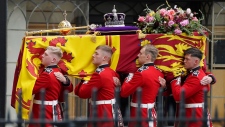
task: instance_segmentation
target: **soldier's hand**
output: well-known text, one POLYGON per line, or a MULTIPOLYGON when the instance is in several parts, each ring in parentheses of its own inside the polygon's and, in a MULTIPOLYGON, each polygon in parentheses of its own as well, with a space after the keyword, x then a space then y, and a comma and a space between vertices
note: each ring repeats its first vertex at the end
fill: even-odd
POLYGON ((159 82, 162 88, 166 88, 166 80, 163 78, 159 76, 159 82))
POLYGON ((63 74, 60 72, 54 72, 54 74, 56 78, 56 79, 65 84, 67 83, 67 81, 63 74))
POLYGON ((202 85, 207 85, 211 83, 212 82, 212 78, 209 76, 204 76, 202 80, 200 81, 202 85))

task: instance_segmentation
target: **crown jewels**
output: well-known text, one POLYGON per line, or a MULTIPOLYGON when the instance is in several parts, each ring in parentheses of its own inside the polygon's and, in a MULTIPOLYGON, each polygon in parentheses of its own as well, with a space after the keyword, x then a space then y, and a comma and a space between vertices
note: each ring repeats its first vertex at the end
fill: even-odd
POLYGON ((59 23, 58 28, 71 28, 72 27, 69 21, 66 20, 66 15, 67 17, 66 9, 63 14, 64 18, 64 20, 59 23))
POLYGON ((105 27, 118 27, 125 26, 124 23, 125 18, 125 14, 123 13, 116 13, 117 11, 115 8, 115 4, 114 7, 112 11, 112 13, 106 13, 104 16, 105 23, 105 27))
MULTIPOLYGON (((67 17, 66 9, 63 14, 64 18, 64 20, 59 23, 58 28, 61 28, 59 29, 64 28, 71 28, 72 27, 70 22, 66 20, 66 15, 67 17)), ((63 35, 66 35, 71 33, 72 32, 68 29, 69 30, 62 30, 59 32, 63 35)))

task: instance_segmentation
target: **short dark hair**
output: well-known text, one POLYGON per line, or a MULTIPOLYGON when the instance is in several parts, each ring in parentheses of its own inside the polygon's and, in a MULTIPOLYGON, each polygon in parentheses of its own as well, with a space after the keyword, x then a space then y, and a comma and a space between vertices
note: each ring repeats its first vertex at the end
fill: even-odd
POLYGON ((185 51, 184 52, 184 57, 185 55, 189 55, 189 53, 192 57, 196 57, 200 59, 201 60, 203 56, 203 54, 200 49, 196 48, 192 48, 194 47, 190 48, 185 51))

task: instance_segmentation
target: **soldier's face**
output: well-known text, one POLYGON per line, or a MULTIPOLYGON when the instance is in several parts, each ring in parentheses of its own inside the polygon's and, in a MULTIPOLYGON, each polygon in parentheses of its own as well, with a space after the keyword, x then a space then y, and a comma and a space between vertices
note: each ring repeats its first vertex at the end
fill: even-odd
POLYGON ((195 68, 197 65, 198 67, 198 61, 199 61, 197 57, 192 57, 191 54, 187 54, 186 56, 185 54, 184 61, 184 65, 185 69, 189 70, 195 68))
POLYGON ((147 56, 145 53, 145 48, 142 48, 139 53, 138 56, 138 60, 139 64, 143 65, 145 62, 146 64, 147 56))
POLYGON ((46 50, 42 56, 42 63, 44 66, 48 66, 52 63, 54 58, 52 54, 51 54, 49 50, 46 50))
POLYGON ((98 49, 97 49, 93 55, 93 59, 92 63, 98 66, 98 65, 102 65, 101 64, 104 60, 105 59, 104 56, 105 58, 104 53, 102 50, 98 49))

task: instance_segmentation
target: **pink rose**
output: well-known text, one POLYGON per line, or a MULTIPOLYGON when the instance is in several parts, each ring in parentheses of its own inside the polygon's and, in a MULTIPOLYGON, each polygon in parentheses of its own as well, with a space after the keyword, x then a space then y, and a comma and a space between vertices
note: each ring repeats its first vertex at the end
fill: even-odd
POLYGON ((176 14, 174 10, 172 9, 171 9, 167 11, 167 13, 170 17, 170 15, 175 15, 176 14))
POLYGON ((173 20, 174 18, 175 13, 176 14, 174 10, 173 9, 169 9, 171 10, 168 10, 167 16, 168 15, 170 20, 173 20))
POLYGON ((159 11, 161 16, 165 16, 167 14, 167 10, 165 9, 160 9, 160 11, 159 11))
POLYGON ((174 32, 176 35, 179 35, 183 32, 179 29, 175 29, 174 32))
POLYGON ((150 16, 146 16, 146 22, 153 22, 154 21, 154 17, 150 16))
POLYGON ((170 28, 173 24, 174 26, 174 21, 170 20, 168 23, 168 25, 170 28))
POLYGON ((193 21, 198 21, 197 17, 193 17, 192 20, 193 21))
POLYGON ((181 27, 182 26, 185 26, 189 24, 189 20, 184 20, 180 22, 181 27))
POLYGON ((169 15, 169 19, 172 20, 174 20, 174 15, 169 15))
POLYGON ((138 21, 140 22, 144 22, 145 21, 145 17, 143 16, 139 16, 138 21))

